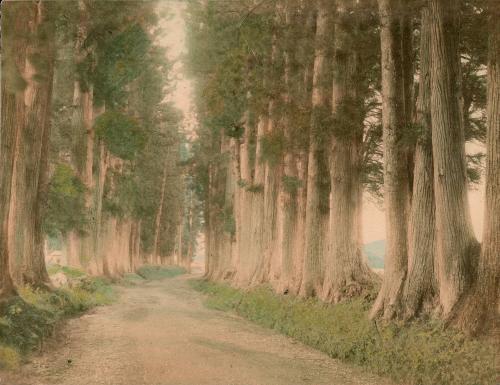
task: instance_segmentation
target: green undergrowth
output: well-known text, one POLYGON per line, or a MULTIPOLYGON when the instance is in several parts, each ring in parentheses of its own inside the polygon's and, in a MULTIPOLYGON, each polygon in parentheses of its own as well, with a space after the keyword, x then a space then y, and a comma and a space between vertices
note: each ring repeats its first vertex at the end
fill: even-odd
POLYGON ((161 280, 167 278, 172 278, 186 273, 186 270, 184 268, 176 266, 163 266, 145 265, 136 270, 136 274, 146 280, 161 280))
POLYGON ((54 334, 59 322, 69 317, 78 315, 94 307, 112 303, 117 298, 110 281, 103 278, 90 278, 84 277, 71 287, 63 287, 50 291, 40 290, 29 287, 22 287, 18 289, 19 295, 5 302, 0 305, 0 368, 7 369, 16 368, 24 357, 32 351, 43 346, 44 341, 54 334))
POLYGON ((383 327, 368 320, 367 313, 372 303, 361 299, 335 305, 328 305, 315 300, 305 300, 292 297, 276 295, 270 288, 264 286, 248 291, 238 290, 223 284, 214 283, 202 280, 190 280, 193 288, 208 295, 206 299, 206 305, 211 308, 226 311, 232 311, 260 325, 274 329, 305 344, 327 353, 330 357, 363 367, 374 373, 392 378, 395 382, 409 385, 496 385, 495 353, 493 345, 487 342, 467 338, 457 332, 445 329, 441 323, 436 321, 418 322, 404 325, 392 324, 383 327))
POLYGON ((137 285, 137 284, 145 281, 145 279, 136 273, 125 273, 123 277, 121 284, 125 286, 133 286, 137 285))
POLYGON ((85 276, 86 274, 85 272, 79 269, 67 266, 63 266, 56 264, 54 264, 47 267, 48 272, 51 276, 61 272, 65 274, 68 278, 80 278, 85 276))

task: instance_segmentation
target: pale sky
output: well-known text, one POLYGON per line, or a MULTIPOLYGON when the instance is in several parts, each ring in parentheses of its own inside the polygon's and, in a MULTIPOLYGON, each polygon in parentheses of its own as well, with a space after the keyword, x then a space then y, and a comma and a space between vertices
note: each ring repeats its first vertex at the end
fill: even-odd
MULTIPOLYGON (((191 134, 196 123, 195 118, 193 99, 193 86, 190 80, 185 77, 182 61, 183 55, 187 52, 186 41, 186 26, 184 21, 183 14, 186 5, 184 1, 169 0, 165 0, 163 7, 170 9, 171 18, 164 21, 166 33, 161 40, 161 44, 169 47, 168 58, 175 61, 173 76, 174 89, 171 98, 175 106, 183 112, 184 116, 183 128, 191 134)), ((383 209, 375 204, 370 199, 365 199, 363 210, 363 233, 364 243, 368 243, 376 240, 385 239, 385 222, 383 209)), ((479 240, 481 239, 483 223, 484 195, 484 183, 472 190, 469 190, 469 201, 471 210, 471 214, 474 230, 479 240)), ((472 144, 467 144, 467 151, 470 153, 476 153, 482 147, 472 144)))
POLYGON ((187 52, 186 41, 186 27, 183 15, 186 5, 185 1, 168 0, 164 0, 160 7, 167 10, 170 17, 165 20, 161 23, 165 30, 165 34, 160 41, 161 45, 168 47, 167 57, 174 63, 172 74, 172 80, 174 87, 172 94, 169 98, 180 111, 184 113, 183 129, 190 133, 194 130, 195 118, 193 100, 193 89, 192 82, 186 78, 183 66, 183 61, 184 57, 187 52))

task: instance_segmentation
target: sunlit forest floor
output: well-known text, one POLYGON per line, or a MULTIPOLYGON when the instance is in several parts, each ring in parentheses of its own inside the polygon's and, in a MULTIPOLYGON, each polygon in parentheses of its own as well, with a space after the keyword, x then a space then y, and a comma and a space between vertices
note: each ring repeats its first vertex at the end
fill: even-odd
POLYGON ((2 376, 2 384, 17 385, 133 385, 145 384, 158 385, 201 385, 205 384, 222 385, 292 385, 296 384, 333 385, 390 384, 389 382, 342 363, 275 332, 258 326, 234 315, 203 307, 203 295, 195 291, 188 283, 189 276, 183 276, 157 281, 143 281, 136 278, 127 285, 118 288, 119 300, 111 306, 100 307, 80 318, 69 321, 63 332, 44 354, 33 357, 14 378, 2 376))

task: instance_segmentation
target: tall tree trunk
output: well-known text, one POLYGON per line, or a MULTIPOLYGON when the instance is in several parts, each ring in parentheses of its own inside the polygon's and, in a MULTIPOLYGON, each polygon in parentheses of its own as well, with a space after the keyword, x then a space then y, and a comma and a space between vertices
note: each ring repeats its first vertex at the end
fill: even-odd
POLYGON ((296 64, 294 60, 293 43, 291 29, 295 26, 294 9, 291 4, 285 4, 285 27, 288 32, 285 36, 284 67, 284 80, 285 88, 282 96, 284 107, 284 113, 282 119, 283 133, 286 145, 286 149, 283 158, 283 173, 281 183, 279 184, 277 213, 279 230, 277 234, 278 238, 277 244, 279 253, 280 272, 279 283, 277 290, 280 294, 289 292, 293 284, 294 272, 294 264, 293 253, 294 239, 298 236, 295 232, 297 220, 297 169, 294 157, 294 151, 290 145, 292 142, 292 132, 290 123, 291 97, 292 90, 291 79, 292 64, 296 64))
MULTIPOLYGON (((232 138, 230 142, 230 149, 231 163, 230 178, 232 199, 234 222, 234 229, 232 229, 231 260, 230 264, 231 268, 230 270, 231 276, 227 278, 234 279, 238 267, 241 247, 242 214, 241 207, 241 196, 242 190, 239 185, 241 179, 240 152, 240 139, 236 138, 232 138)), ((194 205, 192 193, 191 194, 191 215, 194 215, 192 206, 194 205)), ((191 256, 192 258, 194 255, 194 247, 192 247, 191 256)), ((195 235, 191 229, 191 236, 195 238, 195 235)), ((189 244, 192 245, 193 241, 189 244)))
MULTIPOLYGON (((5 75, 2 80, 2 88, 1 92, 2 104, 2 124, 0 140, 1 145, 0 150, 0 256, 0 301, 15 294, 15 291, 10 272, 9 228, 9 213, 12 181, 13 177, 12 173, 14 164, 16 136, 18 135, 18 128, 15 120, 17 107, 22 105, 19 102, 19 96, 14 93, 8 91, 5 85, 5 75)), ((6 6, 2 11, 6 12, 6 6)))
POLYGON ((323 286, 323 298, 327 301, 338 302, 343 299, 359 295, 365 290, 372 288, 374 275, 362 258, 361 241, 358 237, 358 227, 359 197, 361 193, 361 149, 363 133, 363 100, 359 95, 358 74, 359 68, 357 52, 352 48, 349 39, 350 32, 346 28, 346 22, 355 5, 353 0, 338 0, 337 5, 334 36, 334 73, 332 99, 332 111, 334 119, 334 131, 330 153, 331 202, 330 207, 329 224, 331 244, 329 253, 325 257, 325 278, 323 286))
POLYGON ((31 12, 30 4, 8 1, 3 4, 2 15, 2 57, 1 100, 0 156, 0 300, 4 300, 16 294, 10 271, 10 264, 13 250, 9 248, 12 244, 9 240, 13 238, 12 229, 9 225, 9 217, 15 213, 10 212, 12 195, 11 194, 15 181, 14 168, 19 149, 18 145, 24 124, 24 86, 22 78, 26 59, 26 40, 22 38, 28 33, 26 19, 31 12))
POLYGON ((161 227, 161 221, 163 213, 163 208, 165 196, 167 175, 167 164, 164 165, 160 195, 159 204, 155 220, 155 224, 153 244, 153 250, 152 254, 153 258, 153 261, 158 262, 159 260, 159 247, 161 227))
POLYGON ((430 12, 431 58, 430 62, 431 78, 431 109, 434 174, 434 182, 436 205, 437 248, 436 263, 439 285, 440 299, 444 317, 448 315, 459 299, 470 287, 477 263, 479 247, 473 233, 468 203, 466 179, 465 148, 462 114, 459 101, 460 93, 460 66, 458 50, 458 26, 459 4, 453 0, 430 0, 429 7, 430 12))
POLYGON ((54 41, 54 29, 47 24, 48 3, 41 1, 36 4, 36 15, 32 32, 34 43, 28 47, 25 72, 27 84, 25 91, 26 119, 24 130, 26 177, 24 203, 28 209, 28 214, 24 223, 26 236, 24 245, 23 282, 38 287, 45 287, 51 283, 45 266, 44 249, 44 237, 42 225, 43 219, 43 209, 46 199, 48 184, 48 161, 53 72, 55 56, 54 41), (34 63, 30 61, 29 57, 40 57, 43 62, 43 68, 36 68, 34 63))
MULTIPOLYGON (((270 158, 266 159, 265 168, 264 197, 264 226, 263 231, 264 253, 264 263, 261 269, 261 277, 258 281, 263 282, 267 281, 276 286, 279 282, 279 277, 281 273, 281 261, 279 257, 278 233, 279 221, 281 217, 279 214, 279 203, 278 198, 283 170, 282 159, 282 154, 275 154, 270 158), (277 159, 273 159, 276 155, 277 159)), ((270 98, 268 106, 268 112, 269 120, 266 135, 273 140, 278 137, 283 135, 280 119, 282 115, 283 100, 281 86, 284 76, 281 63, 283 58, 283 51, 281 47, 283 43, 283 38, 279 36, 277 30, 283 27, 282 22, 282 16, 284 9, 284 5, 281 1, 276 3, 274 22, 275 30, 272 37, 272 46, 270 66, 268 80, 268 89, 270 93, 270 98)))
MULTIPOLYGON (((93 167, 95 134, 93 128, 93 85, 80 78, 75 79, 74 86, 73 104, 74 110, 73 122, 75 134, 78 138, 83 137, 83 143, 79 143, 77 151, 84 149, 83 154, 74 154, 74 158, 75 167, 85 187, 85 205, 90 222, 89 223, 88 234, 79 236, 79 258, 81 263, 90 269, 94 269, 97 262, 94 260, 96 256, 95 253, 94 234, 96 230, 94 201, 93 198, 94 190, 93 167)), ((85 41, 87 37, 89 25, 89 13, 86 3, 82 0, 78 0, 79 21, 75 45, 75 56, 76 64, 78 65, 88 59, 89 48, 85 46, 85 41)))
POLYGON ((401 10, 397 0, 378 0, 381 27, 380 36, 381 40, 382 94, 382 117, 384 152, 384 195, 386 230, 385 270, 382 287, 370 312, 370 317, 374 318, 382 315, 387 319, 394 318, 398 301, 402 292, 407 270, 407 216, 409 191, 407 161, 407 155, 402 139, 405 121, 404 108, 405 97, 404 93, 403 66, 401 47, 401 10))
MULTIPOLYGON (((295 236, 293 242, 293 280, 290 289, 292 294, 298 294, 302 285, 304 264, 305 244, 305 237, 301 235, 306 233, 307 185, 308 154, 310 135, 309 136, 310 127, 306 126, 304 127, 299 127, 301 140, 295 161, 295 166, 297 170, 297 192, 296 196, 297 218, 294 230, 295 236)), ((307 117, 304 122, 310 122, 311 116, 312 96, 314 64, 314 54, 306 55, 307 59, 304 65, 302 82, 299 83, 298 90, 299 107, 302 111, 306 111, 307 117)), ((304 25, 305 25, 304 44, 303 49, 314 52, 314 43, 316 31, 316 16, 315 7, 309 4, 303 3, 305 16, 304 25)), ((293 135, 297 135, 296 131, 293 135)))
MULTIPOLYGON (((221 152, 224 156, 225 160, 224 165, 221 165, 223 180, 221 181, 223 189, 224 202, 223 209, 223 219, 222 248, 220 258, 221 263, 220 268, 220 280, 232 280, 236 267, 233 263, 235 259, 235 252, 237 248, 235 232, 235 210, 236 202, 235 194, 237 187, 237 180, 238 182, 235 147, 234 139, 224 135, 222 139, 222 147, 221 152)), ((187 217, 186 215, 187 224, 189 224, 190 213, 191 209, 190 204, 191 199, 190 195, 187 204, 187 217)))
MULTIPOLYGON (((250 112, 248 109, 243 116, 243 124, 244 130, 242 139, 240 143, 240 169, 239 194, 240 202, 239 204, 241 221, 237 225, 236 231, 239 235, 240 240, 239 245, 239 255, 237 269, 235 279, 235 284, 243 286, 248 279, 247 275, 250 268, 250 259, 255 256, 250 255, 252 227, 252 192, 247 188, 253 183, 252 168, 250 153, 250 144, 252 137, 252 129, 250 112)), ((251 96, 249 93, 246 100, 250 101, 251 96)))
POLYGON ((244 287, 257 282, 253 281, 257 276, 257 268, 263 264, 263 229, 264 207, 264 196, 263 191, 265 175, 264 165, 262 161, 262 141, 268 122, 267 112, 260 115, 257 125, 254 173, 252 183, 246 187, 248 194, 249 192, 250 207, 249 211, 250 215, 250 228, 246 231, 250 232, 250 240, 247 258, 240 258, 240 269, 238 272, 237 285, 244 287))
POLYGON ((316 25, 312 99, 312 113, 308 159, 307 182, 306 218, 305 231, 305 245, 303 275, 300 292, 301 295, 307 297, 320 295, 322 288, 323 257, 322 252, 323 233, 322 228, 320 193, 320 171, 319 166, 321 154, 320 145, 321 124, 327 110, 325 85, 326 59, 326 42, 328 38, 329 21, 328 0, 319 0, 317 4, 318 10, 316 25))
POLYGON ((103 269, 104 263, 104 259, 103 255, 105 251, 102 246, 103 206, 104 190, 106 181, 110 155, 106 148, 104 143, 100 141, 99 144, 99 161, 98 174, 95 198, 95 227, 93 237, 94 235, 94 254, 99 261, 101 269, 103 269))
POLYGON ((500 122, 500 25, 498 21, 500 17, 500 9, 495 1, 489 1, 489 42, 487 104, 487 144, 486 185, 485 208, 482 247, 479 262, 478 270, 474 287, 464 298, 454 312, 452 319, 454 325, 471 334, 478 334, 486 331, 490 328, 494 330, 499 328, 500 310, 499 300, 500 296, 500 217, 500 122))
POLYGON ((208 279, 215 279, 219 265, 219 252, 218 254, 220 240, 219 231, 219 225, 217 221, 217 215, 218 215, 216 202, 217 192, 216 184, 217 178, 217 168, 213 163, 209 163, 208 168, 208 176, 207 209, 206 234, 207 243, 206 250, 206 262, 205 277, 208 279))
POLYGON ((293 280, 290 289, 292 294, 298 294, 302 285, 304 264, 305 240, 303 235, 306 231, 307 203, 307 185, 308 155, 306 151, 299 151, 296 162, 298 185, 296 197, 297 214, 297 218, 293 233, 296 234, 293 241, 293 280))
POLYGON ((421 132, 416 145, 415 154, 415 166, 413 174, 413 182, 412 205, 410 214, 408 243, 409 241, 408 272, 402 301, 403 309, 403 318, 408 319, 418 315, 422 311, 429 312, 434 308, 437 292, 434 270, 435 238, 436 234, 434 190, 433 185, 432 133, 430 110, 430 30, 429 9, 425 6, 421 12, 420 51, 420 62, 419 85, 416 120, 421 132))

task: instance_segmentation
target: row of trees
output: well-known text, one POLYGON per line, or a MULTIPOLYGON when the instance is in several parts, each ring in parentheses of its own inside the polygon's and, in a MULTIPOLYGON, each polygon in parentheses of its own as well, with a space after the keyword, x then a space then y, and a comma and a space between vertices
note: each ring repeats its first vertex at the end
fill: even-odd
POLYGON ((480 331, 497 313, 499 262, 499 140, 499 3, 487 0, 369 1, 339 0, 205 1, 190 5, 190 63, 196 82, 199 128, 194 160, 200 196, 204 203, 208 279, 227 280, 242 288, 268 282, 280 293, 290 293, 337 302, 357 296, 370 296, 374 289, 379 289, 370 314, 372 318, 408 320, 423 314, 437 315, 471 331, 480 331), (361 215, 365 192, 384 200, 386 229, 385 271, 382 280, 369 269, 362 254, 361 215), (486 195, 485 222, 482 245, 476 240, 472 229, 467 196, 467 184, 479 180, 482 154, 466 155, 465 143, 472 140, 486 143, 486 195))
POLYGON ((194 227, 186 222, 184 211, 189 212, 191 203, 183 197, 189 189, 183 173, 183 162, 189 155, 186 141, 180 131, 181 116, 164 97, 168 93, 171 64, 166 58, 166 52, 157 42, 164 32, 157 25, 158 14, 167 10, 154 2, 130 1, 119 4, 100 1, 55 2, 43 1, 9 1, 2 5, 2 113, 0 179, 0 220, 2 224, 0 234, 0 298, 13 295, 16 285, 50 286, 45 261, 47 245, 64 249, 67 264, 84 269, 92 274, 104 274, 112 277, 134 269, 142 263, 172 263, 173 255, 181 256, 177 263, 188 265, 192 255, 192 237, 179 235, 186 226, 188 233, 194 227))

